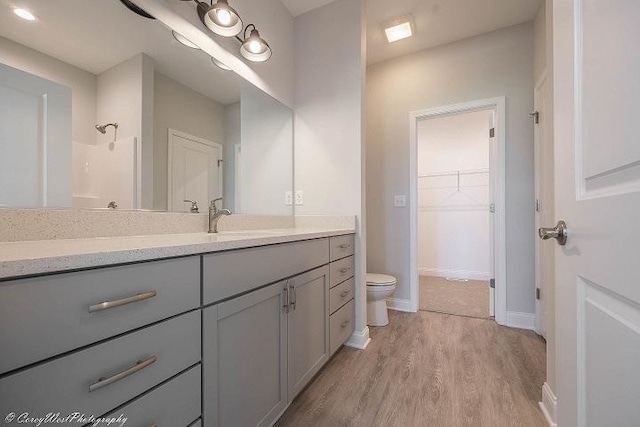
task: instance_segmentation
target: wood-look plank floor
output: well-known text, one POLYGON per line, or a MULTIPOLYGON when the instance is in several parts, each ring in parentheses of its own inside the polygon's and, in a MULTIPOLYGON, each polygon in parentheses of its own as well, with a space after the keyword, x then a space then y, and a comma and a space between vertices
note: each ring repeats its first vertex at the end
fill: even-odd
POLYGON ((420 276, 419 283, 419 306, 420 310, 424 310, 450 314, 482 318, 489 318, 489 282, 485 281, 470 280, 466 282, 449 281, 444 278, 429 276, 420 276))
POLYGON ((338 426, 387 427, 410 427, 414 426, 437 427, 459 426, 480 427, 523 426, 530 427, 545 426, 545 420, 538 406, 545 374, 545 342, 533 332, 503 327, 491 320, 462 317, 430 312, 406 313, 390 311, 390 325, 380 328, 371 328, 372 342, 365 351, 342 347, 307 388, 293 402, 275 426, 293 426, 334 427, 338 426))

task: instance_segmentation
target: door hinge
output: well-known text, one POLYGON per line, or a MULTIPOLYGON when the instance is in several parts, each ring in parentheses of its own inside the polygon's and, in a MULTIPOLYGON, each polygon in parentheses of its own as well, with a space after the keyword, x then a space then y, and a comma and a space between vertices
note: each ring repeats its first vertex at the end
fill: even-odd
POLYGON ((496 209, 496 207, 495 203, 490 203, 489 208, 490 213, 495 213, 496 209))
POLYGON ((218 159, 217 162, 217 166, 220 167, 221 167, 221 166, 224 162, 224 160, 222 159, 218 159))
POLYGON ((539 124, 540 117, 540 113, 537 111, 535 111, 529 114, 529 115, 534 118, 534 122, 535 124, 539 124))
POLYGON ((495 288, 495 278, 491 278, 489 282, 490 288, 495 288))
POLYGON ((540 300, 541 298, 541 290, 540 288, 536 288, 536 300, 540 300))
POLYGON ((489 134, 490 134, 490 138, 491 138, 495 137, 495 128, 491 128, 489 134))
POLYGON ((535 210, 536 212, 540 212, 540 201, 541 200, 537 199, 535 201, 535 210))

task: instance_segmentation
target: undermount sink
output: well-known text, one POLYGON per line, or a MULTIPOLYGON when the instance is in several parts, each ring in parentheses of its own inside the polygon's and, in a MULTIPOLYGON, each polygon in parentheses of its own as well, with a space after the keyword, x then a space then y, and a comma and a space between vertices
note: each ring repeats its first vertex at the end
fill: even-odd
POLYGON ((238 230, 234 231, 223 231, 216 234, 212 234, 213 236, 217 236, 221 238, 253 238, 268 237, 272 236, 281 235, 282 232, 275 231, 253 230, 238 230))

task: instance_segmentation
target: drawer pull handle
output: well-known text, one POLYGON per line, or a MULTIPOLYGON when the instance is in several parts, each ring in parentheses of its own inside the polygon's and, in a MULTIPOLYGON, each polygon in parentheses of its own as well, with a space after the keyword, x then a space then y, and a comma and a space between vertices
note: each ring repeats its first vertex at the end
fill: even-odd
POLYGON ((135 302, 141 301, 157 296, 157 291, 151 291, 137 294, 133 296, 117 300, 103 302, 89 306, 89 312, 91 313, 113 308, 135 302))
POLYGON ((341 274, 344 274, 350 271, 352 269, 349 267, 344 267, 339 270, 341 274))
POLYGON ((156 362, 156 358, 157 357, 153 356, 145 360, 139 361, 134 366, 123 371, 108 378, 100 378, 99 381, 89 386, 89 392, 92 392, 111 384, 123 379, 142 370, 147 367, 156 362))
POLYGON ((344 298, 349 295, 351 291, 350 290, 346 290, 339 295, 341 296, 339 297, 344 298))
POLYGON ((343 328, 347 327, 350 323, 352 321, 348 320, 346 320, 341 323, 340 327, 343 328))
POLYGON ((342 249, 346 249, 351 247, 351 244, 346 243, 344 244, 339 245, 339 248, 342 249))
POLYGON ((295 286, 295 282, 292 280, 289 288, 291 292, 291 294, 290 303, 293 310, 296 310, 297 300, 296 290, 295 286))

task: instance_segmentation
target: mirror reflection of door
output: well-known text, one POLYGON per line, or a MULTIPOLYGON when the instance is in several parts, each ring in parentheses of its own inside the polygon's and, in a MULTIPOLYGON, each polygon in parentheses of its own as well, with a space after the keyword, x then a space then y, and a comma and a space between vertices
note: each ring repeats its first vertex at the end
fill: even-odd
POLYGON ((169 128, 168 183, 169 192, 168 197, 169 210, 175 212, 188 212, 191 206, 186 200, 196 201, 202 213, 206 212, 209 201, 222 196, 222 146, 217 143, 193 136, 169 128))

